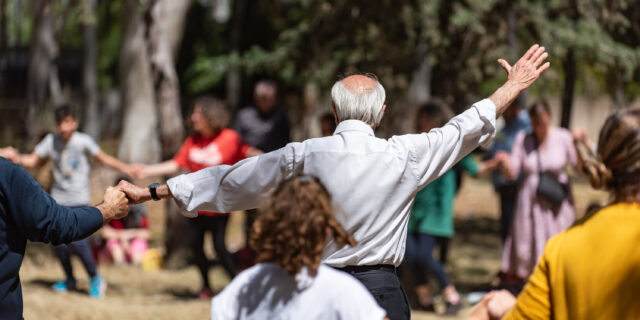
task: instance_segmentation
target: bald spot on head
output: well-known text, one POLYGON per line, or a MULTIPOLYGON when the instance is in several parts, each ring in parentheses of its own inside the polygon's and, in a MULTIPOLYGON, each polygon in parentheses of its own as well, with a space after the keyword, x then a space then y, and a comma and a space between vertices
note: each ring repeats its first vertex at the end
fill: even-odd
POLYGON ((353 75, 347 77, 341 81, 345 88, 351 92, 355 94, 361 94, 371 92, 377 85, 377 81, 369 77, 362 75, 353 75))

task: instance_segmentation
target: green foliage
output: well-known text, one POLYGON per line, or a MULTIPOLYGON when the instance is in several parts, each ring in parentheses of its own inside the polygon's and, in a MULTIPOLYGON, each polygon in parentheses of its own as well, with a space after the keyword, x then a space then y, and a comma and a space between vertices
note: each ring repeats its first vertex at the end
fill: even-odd
MULTIPOLYGON (((374 2, 362 0, 324 0, 282 1, 259 1, 257 9, 267 22, 262 25, 249 25, 245 27, 246 42, 252 43, 239 52, 203 52, 192 63, 187 74, 189 92, 204 91, 222 84, 226 72, 231 68, 241 68, 246 75, 267 74, 289 85, 301 87, 304 82, 315 82, 325 89, 335 81, 336 74, 364 71, 376 73, 387 88, 391 99, 402 96, 411 82, 413 72, 424 58, 432 63, 432 93, 460 106, 492 92, 505 76, 495 62, 498 57, 507 57, 509 53, 507 15, 508 10, 515 10, 518 18, 515 30, 521 52, 537 41, 546 46, 551 54, 552 71, 547 74, 548 80, 542 87, 546 93, 559 92, 563 86, 562 62, 569 49, 573 50, 578 60, 580 77, 606 79, 613 72, 626 83, 637 80, 640 63, 639 37, 633 30, 639 31, 638 4, 632 1, 572 0, 488 0, 383 0, 374 2), (257 28, 269 28, 275 36, 263 45, 250 34, 257 28), (421 43, 427 48, 421 52, 418 48, 421 43)), ((578 79, 578 90, 587 91, 607 91, 608 80, 578 79)), ((634 85, 627 85, 629 95, 637 92, 634 85)))
POLYGON ((98 31, 98 59, 97 63, 98 75, 98 87, 103 90, 114 87, 117 82, 118 61, 122 35, 122 0, 112 0, 110 1, 100 1, 97 10, 97 17, 93 17, 97 20, 98 31))

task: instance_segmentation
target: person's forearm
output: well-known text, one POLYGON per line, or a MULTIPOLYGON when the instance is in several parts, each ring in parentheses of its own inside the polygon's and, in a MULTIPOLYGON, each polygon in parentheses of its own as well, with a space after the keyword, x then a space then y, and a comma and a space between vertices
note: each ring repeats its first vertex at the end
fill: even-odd
POLYGON ((127 165, 122 162, 116 158, 111 156, 107 154, 100 150, 96 157, 102 164, 115 169, 126 174, 128 174, 127 169, 127 165))
POLYGON ((154 176, 159 176, 172 175, 178 173, 180 169, 179 165, 175 161, 171 160, 167 160, 167 161, 152 165, 144 167, 143 172, 145 177, 154 176))
POLYGON ((40 157, 38 155, 34 154, 20 154, 17 158, 17 164, 25 168, 31 169, 32 168, 36 167, 40 161, 40 157))
POLYGON ((261 155, 265 153, 264 152, 254 147, 251 147, 247 153, 246 158, 248 158, 261 155))
POLYGON ((497 90, 489 97, 496 107, 496 118, 500 117, 504 112, 521 93, 523 90, 522 86, 508 80, 497 90))
MULTIPOLYGON (((159 199, 164 199, 173 197, 169 188, 167 184, 162 184, 157 187, 156 188, 156 193, 159 199)), ((136 202, 144 202, 152 200, 151 191, 150 193, 150 188, 142 188, 140 193, 136 195, 138 198, 136 202)))

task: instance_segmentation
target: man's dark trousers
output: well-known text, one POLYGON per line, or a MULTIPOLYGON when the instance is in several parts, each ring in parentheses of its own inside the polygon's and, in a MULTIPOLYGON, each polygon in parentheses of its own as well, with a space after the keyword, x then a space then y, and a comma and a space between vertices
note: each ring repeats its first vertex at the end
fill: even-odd
POLYGON ((392 320, 403 320, 410 319, 410 309, 406 295, 400 283, 395 267, 390 265, 376 265, 374 266, 350 266, 338 269, 350 274, 361 282, 369 291, 381 307, 386 310, 388 318, 392 320))

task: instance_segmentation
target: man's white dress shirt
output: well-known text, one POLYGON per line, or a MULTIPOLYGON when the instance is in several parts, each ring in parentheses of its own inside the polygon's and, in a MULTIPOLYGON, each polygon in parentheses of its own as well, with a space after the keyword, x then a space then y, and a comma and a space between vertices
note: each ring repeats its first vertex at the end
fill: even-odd
POLYGON ((387 140, 375 137, 372 128, 364 122, 353 120, 340 121, 333 136, 311 139, 298 143, 291 143, 278 150, 241 161, 232 166, 220 165, 170 179, 167 183, 173 195, 183 209, 190 212, 199 211, 229 212, 259 207, 271 194, 281 181, 297 174, 317 176, 330 193, 337 211, 336 218, 357 242, 356 246, 339 248, 330 240, 324 252, 323 263, 335 267, 386 264, 398 266, 404 257, 408 221, 415 194, 428 183, 445 173, 459 160, 481 144, 487 144, 495 134, 496 106, 488 99, 484 99, 451 120, 441 128, 437 128, 425 133, 395 136, 387 140))

